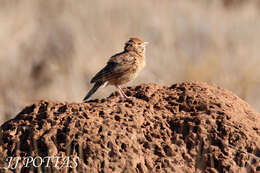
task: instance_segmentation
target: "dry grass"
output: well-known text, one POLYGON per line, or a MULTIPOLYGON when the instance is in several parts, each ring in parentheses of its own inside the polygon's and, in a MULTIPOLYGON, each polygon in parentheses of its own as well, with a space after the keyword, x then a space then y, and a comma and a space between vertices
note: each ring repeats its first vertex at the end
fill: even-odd
MULTIPOLYGON (((0 10, 0 70, 0 105, 1 123, 15 115, 24 106, 40 99, 48 99, 73 102, 80 102, 90 87, 89 80, 98 70, 104 66, 106 60, 115 53, 122 50, 124 42, 131 36, 136 36, 150 42, 147 52, 147 67, 131 85, 142 83, 150 83, 171 84, 186 80, 196 80, 210 82, 231 90, 248 102, 256 109, 260 111, 260 67, 259 51, 260 39, 260 4, 255 1, 234 0, 212 1, 200 0, 195 2, 178 0, 172 1, 168 0, 162 1, 155 0, 145 1, 134 0, 130 1, 113 0, 107 1, 93 1, 47 0, 43 1, 27 0, 22 1, 12 0, 2 0, 0 10)), ((94 97, 104 97, 109 95, 113 88, 109 87, 98 91, 94 97)))

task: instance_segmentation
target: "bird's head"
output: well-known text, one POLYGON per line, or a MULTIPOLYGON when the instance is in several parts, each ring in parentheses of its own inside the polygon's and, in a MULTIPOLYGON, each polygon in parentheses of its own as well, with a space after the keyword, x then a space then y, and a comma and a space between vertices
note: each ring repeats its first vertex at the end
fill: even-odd
POLYGON ((145 47, 148 43, 149 42, 145 42, 138 38, 130 38, 125 44, 125 48, 124 46, 125 51, 134 51, 139 54, 139 55, 144 56, 145 52, 145 47))

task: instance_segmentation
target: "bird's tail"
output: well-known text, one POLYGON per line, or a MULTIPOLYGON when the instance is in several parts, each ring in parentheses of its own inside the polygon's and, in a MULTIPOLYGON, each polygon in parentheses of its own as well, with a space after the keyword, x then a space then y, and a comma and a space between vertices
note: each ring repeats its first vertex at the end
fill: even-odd
POLYGON ((102 86, 104 83, 103 81, 97 81, 92 88, 84 98, 83 100, 84 102, 89 98, 96 92, 98 88, 102 86))

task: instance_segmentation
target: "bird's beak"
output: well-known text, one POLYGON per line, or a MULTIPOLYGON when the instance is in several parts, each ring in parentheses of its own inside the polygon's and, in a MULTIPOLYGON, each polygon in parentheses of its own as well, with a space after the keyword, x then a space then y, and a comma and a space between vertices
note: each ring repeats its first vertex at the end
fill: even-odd
POLYGON ((149 42, 144 42, 144 44, 145 46, 149 44, 149 42))

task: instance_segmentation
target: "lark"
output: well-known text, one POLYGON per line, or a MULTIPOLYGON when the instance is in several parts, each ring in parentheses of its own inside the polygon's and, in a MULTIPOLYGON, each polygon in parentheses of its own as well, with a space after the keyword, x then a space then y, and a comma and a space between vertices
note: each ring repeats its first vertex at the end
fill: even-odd
POLYGON ((119 85, 123 85, 137 77, 138 73, 144 68, 145 64, 145 54, 146 46, 148 42, 145 42, 138 38, 131 38, 125 43, 124 50, 120 53, 118 53, 112 56, 108 61, 105 67, 98 72, 91 80, 90 83, 94 83, 94 85, 90 91, 88 93, 83 100, 83 101, 87 101, 97 90, 99 88, 102 86, 112 85, 116 87, 117 88, 119 93, 122 98, 130 98, 124 92, 119 85))

